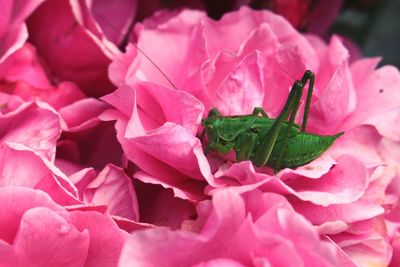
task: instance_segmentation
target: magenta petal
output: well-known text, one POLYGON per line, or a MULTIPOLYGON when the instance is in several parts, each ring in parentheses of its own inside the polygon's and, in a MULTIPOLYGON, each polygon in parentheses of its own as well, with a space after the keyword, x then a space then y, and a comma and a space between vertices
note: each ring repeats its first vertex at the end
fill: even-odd
POLYGON ((137 45, 154 63, 159 69, 156 68, 145 56, 138 52, 136 58, 131 61, 130 68, 125 78, 125 83, 131 85, 138 80, 151 81, 168 87, 172 87, 169 81, 161 74, 160 70, 169 78, 178 89, 190 88, 190 84, 186 85, 186 80, 197 72, 204 61, 208 59, 203 31, 203 26, 198 24, 198 21, 206 18, 205 13, 193 10, 186 9, 181 11, 178 16, 171 17, 170 19, 156 24, 150 19, 142 24, 136 24, 136 32, 139 37, 137 45), (163 49, 160 50, 156 43, 163 43, 163 49), (160 27, 166 27, 166 31, 159 31, 160 27))

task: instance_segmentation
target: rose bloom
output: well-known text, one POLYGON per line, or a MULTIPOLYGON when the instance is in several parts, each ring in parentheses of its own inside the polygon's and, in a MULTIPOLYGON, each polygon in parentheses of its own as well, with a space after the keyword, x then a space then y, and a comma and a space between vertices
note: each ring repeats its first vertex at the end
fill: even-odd
MULTIPOLYGON (((109 69, 109 77, 119 89, 101 99, 115 107, 102 114, 102 120, 116 120, 117 137, 128 159, 138 167, 133 177, 147 183, 159 184, 174 191, 175 196, 196 202, 228 186, 240 193, 257 189, 285 195, 296 210, 318 227, 320 234, 326 234, 359 264, 388 264, 392 253, 382 216, 392 201, 386 198, 385 191, 394 175, 386 171, 387 165, 379 149, 383 138, 390 138, 396 130, 393 116, 385 116, 400 108, 400 76, 398 70, 390 65, 375 70, 380 59, 358 59, 351 56, 339 37, 333 36, 328 45, 316 36, 299 34, 284 18, 267 11, 258 12, 244 8, 226 15, 220 21, 212 21, 201 11, 160 12, 135 27, 137 45, 143 52, 138 51, 133 45, 128 46, 127 52, 114 60, 109 69), (202 144, 198 137, 202 129, 201 121, 213 106, 224 115, 237 115, 250 114, 254 107, 263 107, 269 117, 275 118, 280 112, 294 81, 301 78, 307 68, 317 75, 306 132, 327 135, 345 132, 323 156, 305 166, 294 169, 284 169, 275 176, 269 168, 256 168, 248 161, 235 163, 218 153, 204 154, 202 144)), ((304 101, 302 101, 297 122, 301 123, 304 101)))

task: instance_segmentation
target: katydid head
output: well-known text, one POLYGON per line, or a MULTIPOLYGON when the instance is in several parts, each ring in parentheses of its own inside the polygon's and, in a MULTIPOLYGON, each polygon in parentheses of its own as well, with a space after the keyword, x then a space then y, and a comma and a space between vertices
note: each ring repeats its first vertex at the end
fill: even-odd
POLYGON ((206 134, 209 141, 210 142, 217 141, 219 136, 218 131, 218 122, 222 116, 218 110, 214 108, 212 108, 209 112, 207 118, 206 118, 202 120, 203 130, 202 136, 203 138, 206 134))

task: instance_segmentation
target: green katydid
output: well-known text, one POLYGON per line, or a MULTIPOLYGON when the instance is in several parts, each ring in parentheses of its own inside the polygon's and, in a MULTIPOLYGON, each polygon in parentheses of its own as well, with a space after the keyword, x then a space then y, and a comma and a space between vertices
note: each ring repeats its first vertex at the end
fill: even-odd
POLYGON ((202 120, 202 124, 204 128, 201 138, 202 141, 207 134, 208 142, 205 150, 212 150, 226 154, 235 149, 236 161, 251 160, 255 166, 267 166, 272 168, 276 172, 286 167, 291 168, 305 165, 318 157, 332 145, 335 140, 343 134, 343 132, 333 135, 324 136, 305 132, 314 83, 314 75, 311 71, 307 70, 304 74, 301 80, 296 80, 292 87, 287 100, 279 116, 275 119, 268 118, 266 113, 261 107, 255 107, 253 113, 248 115, 226 116, 222 116, 218 110, 214 108, 210 110, 208 117, 202 120), (309 81, 308 91, 305 106, 303 120, 301 128, 294 121, 299 105, 303 90, 309 81), (289 121, 287 119, 290 114, 289 121))

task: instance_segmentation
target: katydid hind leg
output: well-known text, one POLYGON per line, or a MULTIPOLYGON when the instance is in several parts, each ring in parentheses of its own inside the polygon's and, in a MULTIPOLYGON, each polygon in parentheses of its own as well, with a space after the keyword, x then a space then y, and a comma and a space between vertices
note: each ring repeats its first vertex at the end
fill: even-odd
POLYGON ((287 144, 289 140, 289 133, 294 124, 294 120, 296 117, 297 112, 299 108, 301 97, 303 93, 304 88, 304 84, 302 82, 300 86, 299 84, 298 90, 296 87, 296 93, 294 97, 293 104, 293 105, 290 116, 288 126, 286 127, 286 131, 285 131, 282 143, 283 144, 282 148, 279 153, 278 159, 274 167, 274 171, 277 172, 279 171, 281 167, 282 161, 286 153, 287 144))
POLYGON ((305 132, 306 128, 309 110, 314 87, 314 81, 315 77, 314 73, 309 70, 307 70, 304 74, 302 80, 303 85, 306 85, 307 81, 309 81, 308 91, 307 94, 305 106, 304 111, 303 120, 301 130, 303 132, 305 132))
POLYGON ((304 113, 303 122, 301 130, 303 132, 305 131, 308 115, 310 104, 311 99, 313 91, 314 79, 314 75, 311 71, 307 70, 304 74, 301 80, 301 84, 302 84, 301 88, 297 92, 295 98, 293 107, 286 132, 283 141, 283 146, 278 158, 278 160, 275 165, 275 171, 279 170, 281 166, 282 161, 285 155, 290 131, 291 127, 293 127, 294 122, 299 106, 303 92, 304 88, 309 80, 308 92, 307 96, 304 113))
POLYGON ((296 101, 299 101, 298 96, 300 91, 302 91, 303 85, 300 81, 296 80, 293 85, 286 102, 281 112, 260 144, 256 151, 255 156, 253 163, 257 166, 264 166, 267 162, 271 154, 276 142, 283 124, 284 120, 287 119, 288 115, 292 113, 296 101))

